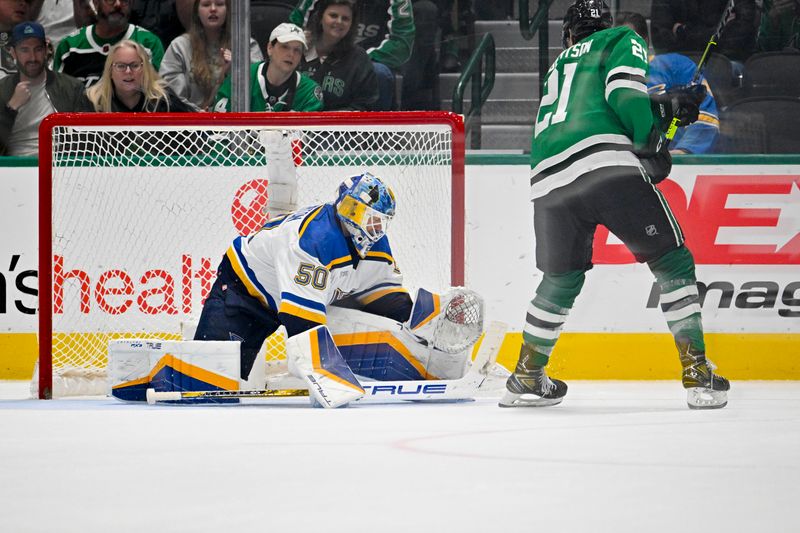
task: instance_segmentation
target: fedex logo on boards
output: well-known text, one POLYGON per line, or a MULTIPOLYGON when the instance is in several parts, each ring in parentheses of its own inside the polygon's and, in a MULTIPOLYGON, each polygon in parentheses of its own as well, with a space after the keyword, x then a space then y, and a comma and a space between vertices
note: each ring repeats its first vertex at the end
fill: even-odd
MULTIPOLYGON (((657 185, 667 199, 685 234, 687 244, 698 264, 800 264, 800 175, 703 175, 697 176, 690 194, 675 181, 667 180, 657 185)), ((626 264, 636 262, 626 247, 617 240, 611 241, 607 228, 599 227, 595 236, 593 261, 597 264, 626 264)))

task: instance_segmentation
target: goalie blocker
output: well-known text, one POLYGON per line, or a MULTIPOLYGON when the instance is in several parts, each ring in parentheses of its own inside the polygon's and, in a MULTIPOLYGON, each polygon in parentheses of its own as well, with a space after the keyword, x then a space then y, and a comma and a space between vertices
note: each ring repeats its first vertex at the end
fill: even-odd
MULTIPOLYGON (((312 402, 325 407, 336 407, 362 398, 365 388, 369 399, 386 398, 396 395, 401 399, 420 399, 437 398, 440 393, 453 398, 451 391, 459 389, 458 398, 470 397, 486 377, 489 364, 480 376, 476 375, 458 386, 456 382, 465 379, 468 370, 474 374, 477 370, 469 364, 473 346, 483 331, 483 302, 475 292, 456 287, 443 296, 419 289, 409 321, 402 324, 387 318, 355 310, 330 307, 328 327, 321 326, 290 338, 287 342, 287 353, 291 374, 302 379, 311 392, 312 402)), ((208 386, 198 382, 185 387, 188 382, 181 382, 179 387, 162 379, 153 387, 158 393, 178 392, 170 398, 160 395, 158 399, 229 397, 223 388, 208 386), (186 391, 218 391, 217 395, 190 394, 186 391)), ((149 355, 149 372, 140 371, 138 376, 126 376, 127 384, 115 383, 114 397, 130 400, 143 400, 148 375, 156 376, 154 366, 162 357, 149 355), (135 392, 121 393, 132 390, 130 384, 137 381, 135 392)), ((506 328, 495 325, 488 358, 493 364, 506 328)), ((268 397, 282 395, 276 391, 260 390, 240 395, 244 397, 268 397)), ((114 365, 118 359, 112 342, 111 358, 114 365)), ((226 372, 237 372, 238 368, 228 366, 226 372)), ((187 344, 211 344, 207 341, 187 344)))

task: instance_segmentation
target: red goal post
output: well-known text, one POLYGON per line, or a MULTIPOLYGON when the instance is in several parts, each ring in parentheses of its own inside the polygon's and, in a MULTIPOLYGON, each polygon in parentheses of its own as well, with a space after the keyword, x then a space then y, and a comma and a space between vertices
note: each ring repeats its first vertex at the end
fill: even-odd
POLYGON ((386 179, 398 196, 398 213, 389 232, 393 250, 410 288, 421 286, 435 290, 464 284, 465 239, 464 128, 462 116, 446 112, 354 112, 328 113, 54 114, 44 120, 40 128, 39 185, 39 358, 34 382, 39 398, 88 393, 71 381, 104 380, 108 340, 136 337, 179 338, 182 321, 197 316, 225 248, 234 237, 254 230, 264 223, 268 158, 257 137, 261 130, 280 130, 291 138, 292 157, 299 178, 299 206, 331 201, 337 184, 346 177, 367 170, 386 179))

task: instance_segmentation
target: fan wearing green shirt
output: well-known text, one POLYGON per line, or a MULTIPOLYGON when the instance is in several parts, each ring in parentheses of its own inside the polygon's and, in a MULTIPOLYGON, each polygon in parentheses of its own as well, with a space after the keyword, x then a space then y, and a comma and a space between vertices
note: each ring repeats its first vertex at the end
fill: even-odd
POLYGON ((58 43, 53 60, 53 71, 68 74, 81 80, 87 88, 96 83, 103 73, 107 56, 114 45, 126 39, 134 41, 142 45, 147 52, 154 67, 157 71, 164 55, 164 47, 158 36, 146 29, 129 22, 131 11, 130 0, 92 0, 98 22, 77 29, 65 37, 58 43))
MULTIPOLYGON (((250 72, 250 111, 323 111, 323 95, 321 87, 314 81, 296 70, 307 47, 305 35, 302 29, 292 23, 281 23, 270 34, 267 50, 268 61, 252 64, 250 72)), ((229 75, 220 87, 213 110, 219 112, 230 112, 231 80, 229 75)))

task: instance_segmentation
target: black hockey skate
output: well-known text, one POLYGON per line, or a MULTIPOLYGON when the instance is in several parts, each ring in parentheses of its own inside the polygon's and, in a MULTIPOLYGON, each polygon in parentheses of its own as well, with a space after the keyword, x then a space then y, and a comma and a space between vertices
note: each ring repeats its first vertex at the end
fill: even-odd
POLYGON ((727 392, 730 388, 730 384, 727 379, 714 373, 715 365, 705 357, 704 353, 695 354, 691 352, 691 348, 687 346, 687 350, 680 350, 680 359, 683 367, 682 382, 684 387, 687 391, 687 402, 690 409, 713 409, 722 408, 727 405, 727 392))
POLYGON ((528 358, 522 357, 515 370, 506 382, 506 392, 499 402, 499 407, 539 407, 556 405, 562 401, 567 392, 567 384, 560 380, 548 378, 543 367, 533 367, 526 369, 523 363, 528 358))

